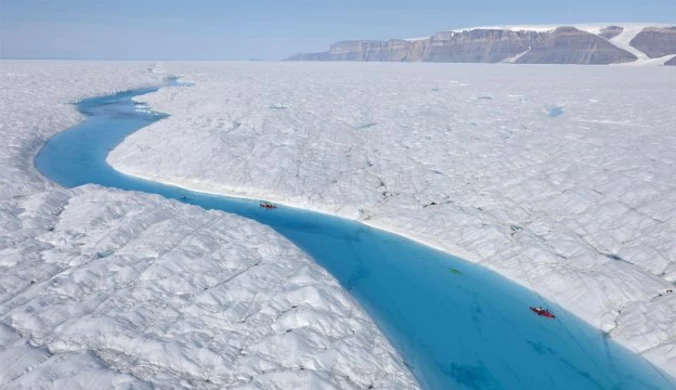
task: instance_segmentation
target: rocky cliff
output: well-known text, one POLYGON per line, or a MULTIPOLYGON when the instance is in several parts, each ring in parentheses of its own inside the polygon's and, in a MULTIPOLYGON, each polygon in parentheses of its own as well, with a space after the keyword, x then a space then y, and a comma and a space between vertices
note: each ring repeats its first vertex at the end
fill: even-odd
MULTIPOLYGON (((333 44, 327 52, 295 55, 288 60, 307 61, 383 61, 406 62, 472 62, 495 63, 501 62, 539 64, 611 64, 643 61, 648 58, 657 58, 676 53, 676 26, 626 25, 614 25, 542 26, 515 26, 475 28, 441 32, 425 39, 408 40, 394 39, 387 41, 344 41, 333 44)), ((650 63, 664 64, 670 57, 661 62, 656 60, 650 63)))
POLYGON ((403 40, 391 40, 387 41, 344 41, 333 44, 328 52, 299 55, 298 60, 333 61, 393 61, 397 62, 406 61, 417 61, 417 58, 422 58, 427 47, 427 40, 414 42, 403 40))
POLYGON ((676 54, 676 26, 663 28, 655 28, 649 27, 640 32, 635 38, 631 40, 630 44, 647 55, 652 58, 660 57, 673 54, 676 54))
POLYGON ((539 33, 533 32, 481 29, 475 29, 470 31, 458 32, 444 32, 435 34, 429 41, 429 50, 424 57, 416 59, 420 61, 443 62, 487 62, 492 63, 499 62, 526 52, 539 37, 539 33))

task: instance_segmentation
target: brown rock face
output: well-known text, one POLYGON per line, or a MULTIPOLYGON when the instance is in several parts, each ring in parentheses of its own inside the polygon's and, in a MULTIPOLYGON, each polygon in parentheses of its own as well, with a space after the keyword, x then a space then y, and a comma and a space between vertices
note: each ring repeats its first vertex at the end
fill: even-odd
POLYGON ((543 64, 608 64, 634 61, 638 58, 632 54, 616 47, 601 37, 570 27, 560 27, 551 33, 542 35, 534 42, 531 50, 516 61, 520 63, 543 64))
POLYGON ((423 60, 433 62, 460 62, 469 63, 473 62, 494 63, 504 61, 528 50, 540 34, 533 32, 529 32, 488 29, 477 29, 458 33, 454 32, 444 32, 434 35, 431 40, 431 48, 423 60))
POLYGON ((676 26, 672 27, 654 28, 652 27, 646 28, 635 37, 630 43, 633 46, 647 55, 652 58, 660 57, 671 54, 676 54, 676 26))

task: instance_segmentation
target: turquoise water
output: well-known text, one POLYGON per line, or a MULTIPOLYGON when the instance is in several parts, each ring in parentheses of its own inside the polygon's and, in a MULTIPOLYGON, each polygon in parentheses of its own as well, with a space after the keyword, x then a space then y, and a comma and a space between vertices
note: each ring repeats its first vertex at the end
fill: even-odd
POLYGON ((554 106, 549 109, 548 116, 554 118, 563 115, 565 112, 564 108, 560 106, 554 106))
POLYGON ((201 194, 126 176, 115 171, 105 161, 107 154, 129 134, 167 116, 138 109, 131 97, 157 90, 149 88, 84 100, 76 106, 89 117, 85 122, 53 137, 43 147, 36 159, 36 166, 45 176, 67 188, 90 183, 123 189, 157 194, 206 208, 231 212, 269 225, 295 243, 338 279, 368 312, 399 352, 423 387, 433 389, 675 389, 674 381, 655 369, 642 358, 627 351, 595 329, 532 292, 488 270, 399 236, 344 219, 287 207, 271 210, 261 209, 256 201, 201 194), (554 309, 558 319, 552 320, 537 316, 529 310, 529 306, 542 304, 554 309), (451 272, 450 268, 461 270, 460 274, 451 272))

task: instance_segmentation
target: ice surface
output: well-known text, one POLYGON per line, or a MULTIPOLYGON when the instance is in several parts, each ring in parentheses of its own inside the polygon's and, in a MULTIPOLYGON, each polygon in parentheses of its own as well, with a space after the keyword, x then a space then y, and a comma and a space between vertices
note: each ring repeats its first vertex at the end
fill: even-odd
POLYGON ((69 100, 158 83, 168 75, 161 67, 143 63, 0 62, 0 136, 6 141, 0 148, 0 368, 0 388, 118 389, 189 388, 274 389, 280 388, 401 389, 417 388, 414 380, 393 349, 355 301, 342 290, 336 281, 284 238, 260 224, 220 212, 211 212, 158 197, 87 186, 72 190, 59 189, 43 180, 32 167, 33 156, 44 139, 82 119, 69 100))
POLYGON ((131 380, 162 388, 289 388, 289 383, 310 389, 319 382, 323 388, 415 388, 412 378, 372 322, 328 273, 270 228, 222 212, 212 212, 155 197, 91 187, 69 191, 57 190, 3 203, 3 209, 25 227, 4 233, 3 240, 12 244, 1 251, 0 305, 5 341, 0 351, 2 362, 13 362, 0 368, 0 386, 25 387, 59 378, 53 385, 62 388, 102 388, 131 380), (97 256, 103 249, 111 254, 105 257, 97 256))
POLYGON ((236 64, 167 64, 168 69, 197 84, 190 88, 168 89, 140 98, 171 117, 133 134, 109 156, 109 161, 122 172, 198 190, 267 199, 353 218, 410 236, 489 267, 552 299, 676 376, 676 325, 670 313, 676 312, 676 300, 665 293, 676 281, 676 193, 673 176, 676 166, 676 93, 676 79, 669 68, 451 65, 442 64, 236 64))

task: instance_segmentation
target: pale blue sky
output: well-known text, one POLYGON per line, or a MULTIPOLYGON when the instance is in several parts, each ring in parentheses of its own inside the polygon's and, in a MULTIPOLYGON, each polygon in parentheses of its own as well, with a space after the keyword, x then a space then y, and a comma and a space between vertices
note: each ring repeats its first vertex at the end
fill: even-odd
POLYGON ((428 36, 435 32, 460 27, 497 24, 534 24, 596 22, 674 22, 676 18, 676 0, 577 0, 555 1, 529 0, 419 0, 415 1, 393 0, 285 0, 53 0, 0 0, 0 58, 159 59, 220 59, 224 60, 279 59, 298 52, 324 51, 331 42, 346 39, 380 39, 428 36))

